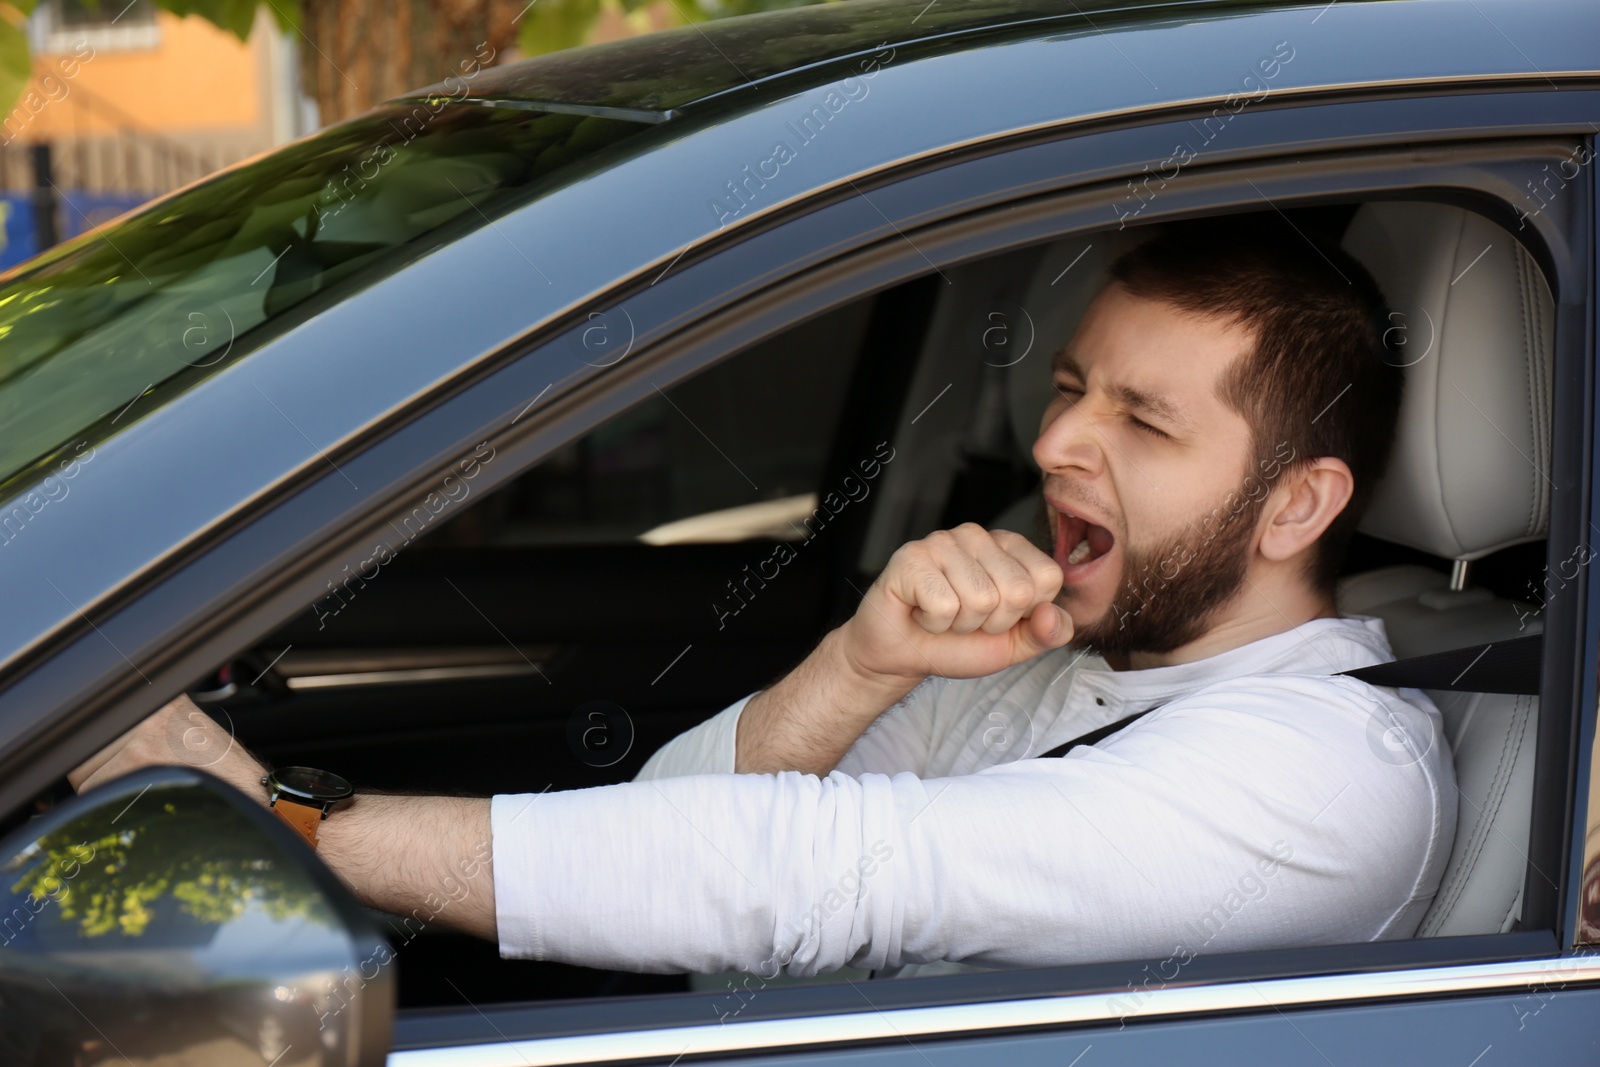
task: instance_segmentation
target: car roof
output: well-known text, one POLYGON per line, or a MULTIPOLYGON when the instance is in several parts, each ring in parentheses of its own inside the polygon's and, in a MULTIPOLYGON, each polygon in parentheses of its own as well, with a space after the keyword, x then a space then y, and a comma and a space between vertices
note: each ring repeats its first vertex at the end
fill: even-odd
POLYGON ((941 4, 927 0, 848 0, 717 20, 586 47, 570 49, 480 71, 467 80, 470 90, 461 95, 461 81, 442 81, 397 98, 404 101, 451 96, 463 102, 514 102, 590 112, 619 111, 660 122, 700 110, 733 94, 746 102, 794 87, 797 81, 824 79, 837 67, 890 47, 900 58, 938 55, 1000 41, 1088 27, 1126 26, 1130 23, 1211 15, 1224 8, 1239 11, 1286 6, 1279 0, 971 0, 941 4))

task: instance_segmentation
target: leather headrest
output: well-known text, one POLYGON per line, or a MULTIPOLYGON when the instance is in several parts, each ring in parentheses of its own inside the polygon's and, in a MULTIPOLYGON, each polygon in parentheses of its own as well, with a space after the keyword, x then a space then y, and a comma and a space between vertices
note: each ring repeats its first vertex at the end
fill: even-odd
POLYGON ((1390 468, 1376 489, 1360 529, 1370 535, 1447 558, 1472 560, 1508 546, 1544 537, 1549 511, 1549 435, 1554 313, 1552 296, 1531 256, 1509 232, 1464 209, 1436 204, 1367 203, 1355 213, 1343 246, 1372 273, 1390 305, 1395 358, 1406 364, 1406 385, 1390 468))

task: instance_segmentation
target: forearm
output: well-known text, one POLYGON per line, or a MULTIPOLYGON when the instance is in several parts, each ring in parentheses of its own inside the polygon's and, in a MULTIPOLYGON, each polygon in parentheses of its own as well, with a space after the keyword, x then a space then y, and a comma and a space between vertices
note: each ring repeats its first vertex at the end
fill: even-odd
POLYGON ((335 812, 323 822, 319 837, 318 854, 365 905, 399 916, 412 916, 495 941, 496 931, 489 798, 360 794, 346 808, 335 812))
POLYGON ((774 773, 789 769, 822 776, 830 772, 858 737, 878 716, 913 689, 920 679, 872 676, 853 667, 843 652, 843 630, 834 630, 826 636, 810 656, 780 681, 751 699, 741 713, 736 738, 736 771, 740 773, 774 773))

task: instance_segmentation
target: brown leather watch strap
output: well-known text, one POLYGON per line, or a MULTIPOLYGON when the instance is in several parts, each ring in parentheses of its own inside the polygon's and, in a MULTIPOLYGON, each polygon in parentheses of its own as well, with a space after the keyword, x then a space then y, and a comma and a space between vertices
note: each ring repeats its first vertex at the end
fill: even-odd
POLYGON ((272 809, 278 817, 299 833, 314 849, 318 846, 318 830, 323 817, 323 809, 318 805, 308 805, 280 795, 272 805, 272 809))

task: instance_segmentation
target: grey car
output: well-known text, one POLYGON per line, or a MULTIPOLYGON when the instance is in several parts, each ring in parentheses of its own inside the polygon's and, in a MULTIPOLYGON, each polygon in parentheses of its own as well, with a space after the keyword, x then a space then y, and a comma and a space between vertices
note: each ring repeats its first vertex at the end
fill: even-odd
MULTIPOLYGON (((853 0, 737 18, 546 56, 441 82, 185 188, 0 275, 0 891, 0 1062, 469 1065, 653 1062, 942 1064, 1593 1062, 1600 1051, 1600 792, 1592 788, 1600 603, 1589 581, 1595 548, 1595 132, 1600 126, 1600 8, 1573 0, 1387 0, 1331 3, 853 0), (1449 745, 1460 790, 1458 831, 1444 882, 1414 939, 886 980, 848 972, 819 981, 632 973, 515 960, 440 927, 450 896, 407 917, 368 911, 259 804, 196 769, 152 769, 76 798, 65 772, 179 693, 188 692, 236 739, 275 764, 330 768, 364 788, 494 794, 627 781, 657 746, 779 675, 849 613, 899 543, 963 521, 1031 531, 1039 482, 1028 452, 1048 390, 1045 369, 1118 252, 1164 221, 1263 212, 1341 244, 1377 277, 1392 309, 1383 327, 1409 378, 1396 457, 1344 567, 1341 608, 1383 618, 1399 658, 1439 654, 1461 671, 1431 687, 1447 736, 1405 737, 1374 721, 1372 758, 1401 764, 1423 745, 1449 745), (1518 649, 1515 677, 1476 682, 1493 647, 1518 649)), ((1030 743, 1025 714, 996 734, 1001 759, 1030 743)))

